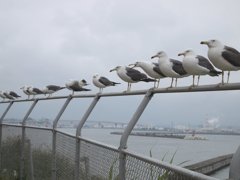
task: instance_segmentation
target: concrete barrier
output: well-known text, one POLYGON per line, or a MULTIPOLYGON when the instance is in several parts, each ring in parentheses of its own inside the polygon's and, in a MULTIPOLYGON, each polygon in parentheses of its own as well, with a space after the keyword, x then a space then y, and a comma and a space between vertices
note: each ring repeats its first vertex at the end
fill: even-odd
POLYGON ((226 154, 228 155, 219 156, 215 158, 210 159, 200 162, 187 166, 185 168, 198 172, 203 173, 201 174, 206 174, 208 175, 212 173, 229 165, 230 165, 233 155, 234 154, 226 154))

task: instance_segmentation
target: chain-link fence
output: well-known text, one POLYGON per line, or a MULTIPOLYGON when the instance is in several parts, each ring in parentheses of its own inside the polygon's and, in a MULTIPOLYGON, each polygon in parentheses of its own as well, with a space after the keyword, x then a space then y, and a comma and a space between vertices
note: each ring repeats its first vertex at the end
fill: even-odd
MULTIPOLYGON (((23 168, 22 180, 29 180, 48 180, 52 179, 53 166, 52 135, 52 130, 32 127, 26 127, 25 136, 25 142, 23 147, 22 136, 22 126, 10 125, 3 124, 2 127, 1 156, 1 179, 18 179, 20 175, 20 169, 23 168)), ((78 179, 85 180, 115 180, 119 179, 119 167, 120 149, 87 139, 77 137, 61 132, 57 131, 56 142, 56 179, 61 180, 72 179, 76 179, 76 173, 79 173, 78 179), (79 154, 77 153, 77 146, 79 146, 79 154), (79 167, 78 171, 75 167, 79 167)), ((160 162, 151 158, 138 155, 125 150, 121 152, 125 155, 125 179, 149 180, 168 179, 180 180, 197 179, 214 179, 209 177, 178 167, 160 162)))
POLYGON ((181 180, 200 179, 205 180, 216 179, 211 177, 176 166, 159 161, 155 159, 127 151, 127 141, 130 134, 154 94, 159 93, 170 93, 212 91, 240 90, 240 83, 236 83, 225 86, 206 85, 208 86, 200 86, 190 89, 187 87, 181 87, 166 89, 153 89, 120 93, 112 93, 58 97, 18 100, 2 102, 0 104, 7 104, 0 118, 0 180, 9 180, 13 179, 28 180, 64 180, 69 179, 80 180, 126 180, 163 180, 168 179, 181 180), (98 142, 81 137, 81 130, 95 106, 101 98, 112 96, 128 96, 130 95, 145 95, 126 127, 120 140, 120 144, 119 148, 114 147, 98 142), (93 98, 92 102, 82 117, 77 127, 75 136, 61 132, 56 129, 59 120, 70 102, 73 98, 93 98), (66 100, 53 122, 53 126, 49 128, 34 127, 30 126, 26 123, 36 104, 40 101, 54 100, 55 99, 64 99, 66 100), (12 123, 9 122, 4 119, 14 103, 20 104, 23 102, 32 102, 30 106, 22 120, 12 123))

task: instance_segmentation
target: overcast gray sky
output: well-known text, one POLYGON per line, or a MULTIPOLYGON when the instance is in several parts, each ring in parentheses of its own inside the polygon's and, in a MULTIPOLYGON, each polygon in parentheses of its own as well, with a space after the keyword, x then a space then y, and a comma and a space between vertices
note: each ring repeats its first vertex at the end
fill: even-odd
MULTIPOLYGON (((110 69, 118 65, 125 65, 137 61, 150 61, 150 57, 160 50, 166 51, 170 57, 179 59, 178 53, 190 48, 202 55, 207 56, 207 47, 199 44, 201 40, 217 39, 240 50, 240 10, 240 1, 236 0, 180 0, 150 0, 144 1, 130 0, 108 0, 102 1, 92 0, 84 1, 80 0, 70 1, 57 0, 53 1, 7 0, 9 1, 0 0, 0 83, 0 90, 14 90, 23 95, 19 88, 26 84, 41 87, 50 84, 64 85, 69 79, 85 79, 90 82, 94 73, 106 76, 115 81, 122 82, 114 73, 109 73, 110 69)), ((144 123, 167 124, 173 121, 177 124, 184 124, 188 123, 197 124, 202 123, 206 117, 219 117, 221 124, 228 125, 239 125, 239 116, 236 111, 239 106, 239 92, 224 92, 220 93, 206 93, 157 95, 152 102, 141 119, 144 123)), ((103 119, 122 121, 126 122, 131 116, 135 106, 130 110, 126 105, 130 101, 122 102, 118 99, 118 104, 112 114, 106 117, 101 113, 109 106, 109 102, 96 109, 97 116, 103 119), (121 108, 121 118, 115 116, 121 108), (124 112, 129 110, 129 115, 125 117, 124 112)), ((200 84, 209 84, 221 82, 221 78, 214 78, 206 76, 201 78, 200 84)), ((133 89, 144 89, 152 87, 152 84, 139 83, 133 85, 133 89)), ((230 78, 230 82, 240 82, 240 72, 233 72, 230 78)), ((191 85, 192 78, 188 77, 179 81, 179 86, 191 85)), ((127 85, 123 83, 117 87, 111 88, 105 91, 124 91, 127 85)), ((159 84, 164 87, 169 86, 171 80, 165 79, 159 84)), ((97 93, 98 89, 91 85, 92 91, 97 93)), ((140 99, 136 99, 133 104, 137 105, 140 99)), ((58 94, 69 94, 68 90, 58 94)), ((69 112, 69 119, 74 114, 69 112)), ((82 117, 78 114, 77 118, 82 117)))

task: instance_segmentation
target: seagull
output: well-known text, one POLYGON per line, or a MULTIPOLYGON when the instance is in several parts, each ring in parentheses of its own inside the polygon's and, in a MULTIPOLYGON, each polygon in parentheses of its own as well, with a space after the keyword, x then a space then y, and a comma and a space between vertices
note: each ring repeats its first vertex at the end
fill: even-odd
POLYGON ((28 86, 26 85, 22 87, 19 89, 23 89, 22 90, 28 97, 29 100, 31 94, 29 90, 29 88, 32 86, 28 86))
POLYGON ((39 89, 31 86, 28 88, 28 90, 31 96, 32 94, 34 99, 35 97, 35 95, 39 95, 43 94, 42 90, 39 89))
POLYGON ((130 91, 131 87, 131 83, 135 83, 141 81, 148 82, 152 82, 156 81, 156 80, 149 78, 143 73, 142 73, 139 71, 132 68, 131 68, 124 66, 118 66, 113 69, 109 72, 116 71, 119 77, 124 81, 128 83, 127 92, 130 91))
POLYGON ((16 93, 14 91, 10 91, 9 94, 11 96, 15 98, 17 98, 22 97, 20 96, 16 93))
POLYGON ((88 85, 86 80, 82 79, 81 81, 76 80, 72 80, 69 82, 65 84, 66 88, 70 90, 72 90, 72 95, 74 95, 74 92, 77 91, 90 91, 92 90, 88 89, 82 87, 88 85))
POLYGON ((208 47, 208 57, 215 67, 216 67, 221 70, 222 70, 222 84, 224 84, 224 71, 228 71, 228 73, 227 84, 229 81, 230 71, 235 71, 240 70, 240 52, 233 48, 222 44, 220 41, 216 40, 210 40, 208 41, 202 41, 201 44, 206 44, 208 47))
POLYGON ((6 97, 3 93, 5 92, 1 91, 0 92, 0 96, 3 100, 3 102, 6 98, 6 97))
POLYGON ((119 83, 111 81, 105 77, 101 76, 100 77, 97 73, 95 76, 94 74, 92 81, 95 86, 99 88, 99 92, 102 92, 103 88, 111 86, 115 86, 116 85, 121 83, 119 83))
POLYGON ((155 55, 150 58, 152 59, 157 57, 159 58, 158 60, 159 68, 164 75, 172 78, 171 85, 170 87, 172 87, 173 83, 173 79, 176 78, 175 85, 176 88, 177 84, 177 79, 180 78, 188 76, 187 72, 185 71, 183 67, 182 62, 173 59, 169 59, 167 55, 164 51, 160 51, 155 55))
POLYGON ((222 73, 221 72, 216 70, 213 65, 212 65, 208 59, 200 55, 196 55, 194 51, 192 50, 187 50, 183 52, 178 54, 178 56, 179 56, 183 55, 184 57, 182 63, 185 70, 189 75, 193 75, 193 82, 192 86, 195 86, 195 82, 194 84, 196 74, 198 76, 198 80, 197 85, 198 87, 199 83, 200 75, 207 75, 207 74, 211 76, 217 76, 222 73))
POLYGON ((67 87, 63 87, 55 85, 49 85, 47 86, 43 89, 42 90, 43 94, 46 94, 44 95, 49 94, 49 96, 47 97, 49 97, 54 93, 67 87))
POLYGON ((3 94, 6 98, 10 100, 14 100, 14 98, 12 95, 11 96, 9 91, 5 91, 4 93, 3 91, 3 94))
POLYGON ((157 88, 159 87, 160 79, 166 77, 161 71, 159 68, 159 64, 157 63, 151 63, 141 62, 137 62, 133 64, 129 64, 129 66, 133 66, 132 68, 136 67, 140 67, 146 74, 152 78, 153 78, 157 81, 155 82, 154 83, 154 89, 155 87, 157 88))

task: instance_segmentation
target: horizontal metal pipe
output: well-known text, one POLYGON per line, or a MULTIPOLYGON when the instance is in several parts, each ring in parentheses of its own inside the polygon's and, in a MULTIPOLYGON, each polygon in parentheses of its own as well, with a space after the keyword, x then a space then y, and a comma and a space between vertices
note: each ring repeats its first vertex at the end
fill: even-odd
MULTIPOLYGON (((33 129, 45 130, 52 131, 52 128, 40 127, 34 126, 27 125, 23 126, 26 128, 33 129)), ((17 127, 22 128, 22 125, 18 124, 14 124, 2 123, 2 126, 6 126, 17 127)))
MULTIPOLYGON (((189 86, 178 87, 166 88, 162 88, 152 89, 152 91, 154 94, 165 93, 176 93, 191 92, 195 92, 214 91, 221 91, 236 90, 240 90, 240 83, 229 83, 223 85, 219 84, 205 85, 197 86, 193 87, 189 86)), ((98 95, 101 97, 122 96, 139 95, 144 95, 150 89, 145 89, 143 90, 138 90, 127 92, 119 92, 101 93, 98 95)), ((10 101, 4 101, 0 102, 0 104, 14 102, 22 102, 38 100, 39 101, 46 100, 65 99, 69 97, 69 95, 65 96, 57 96, 45 98, 27 99, 21 99, 10 101)), ((85 94, 77 95, 73 95, 72 98, 91 98, 95 97, 97 93, 94 93, 90 94, 85 94)))

